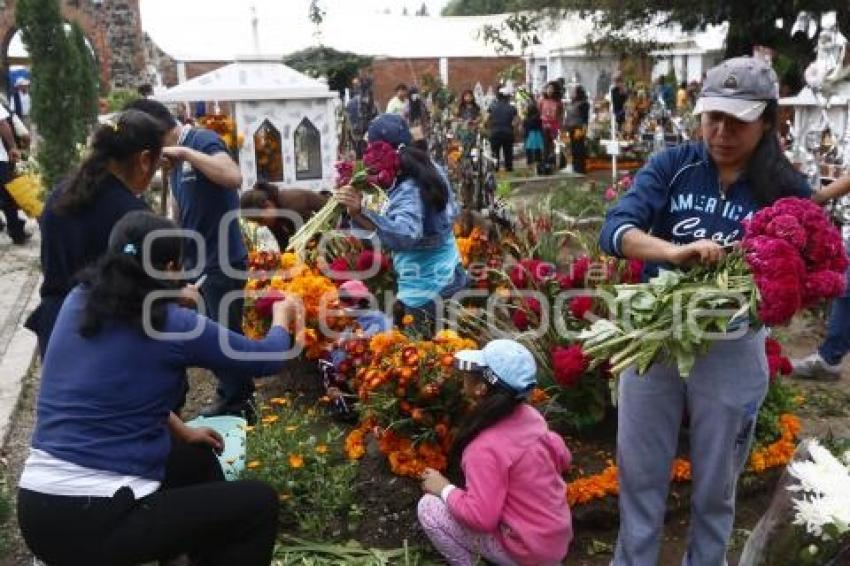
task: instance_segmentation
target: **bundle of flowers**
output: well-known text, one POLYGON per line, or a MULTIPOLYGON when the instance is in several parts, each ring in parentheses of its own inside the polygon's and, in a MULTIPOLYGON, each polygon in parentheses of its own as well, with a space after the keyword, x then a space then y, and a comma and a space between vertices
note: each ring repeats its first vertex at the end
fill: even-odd
POLYGON ((746 235, 743 243, 749 268, 758 288, 761 299, 758 310, 759 319, 767 325, 785 324, 800 310, 810 307, 822 300, 838 296, 844 291, 848 262, 841 233, 831 222, 822 209, 808 199, 786 198, 756 213, 746 227, 746 235))
POLYGON ((286 296, 299 297, 305 315, 303 329, 292 328, 297 344, 303 348, 308 359, 317 359, 330 349, 336 338, 335 334, 346 328, 347 322, 338 309, 338 294, 336 285, 316 269, 300 263, 293 253, 281 254, 277 259, 277 269, 273 271, 267 269, 274 264, 273 258, 277 255, 270 252, 261 252, 254 255, 249 269, 251 277, 246 284, 246 296, 243 314, 243 332, 248 338, 259 339, 266 335, 270 327, 273 303, 286 296), (333 335, 327 336, 324 330, 333 335))
POLYGON ((850 444, 847 440, 839 441, 830 440, 824 445, 814 439, 801 444, 781 481, 770 507, 757 525, 745 546, 741 560, 742 564, 767 564, 779 566, 802 565, 831 565, 846 564, 850 556, 850 444))
MULTIPOLYGON (((373 200, 370 204, 371 208, 378 206, 382 194, 393 186, 401 166, 398 152, 385 142, 375 142, 369 144, 363 158, 363 162, 341 162, 336 165, 337 176, 336 187, 340 188, 349 185, 369 195, 373 200)), ((289 249, 295 252, 299 257, 303 258, 308 245, 316 236, 335 227, 342 213, 342 209, 335 198, 331 197, 322 209, 315 214, 290 238, 289 249)))
POLYGON ((843 291, 847 260, 840 234, 829 222, 824 212, 812 202, 804 199, 786 198, 758 212, 746 226, 746 233, 741 246, 726 256, 717 266, 700 266, 687 272, 661 270, 658 276, 643 284, 615 285, 618 320, 602 319, 581 335, 587 353, 598 362, 609 360, 615 375, 633 364, 641 374, 660 357, 673 358, 682 377, 688 377, 697 355, 707 350, 714 338, 751 323, 774 325, 787 323, 795 313, 820 301, 839 296, 843 291))
POLYGON ((371 339, 359 338, 345 344, 349 357, 340 369, 348 374, 359 398, 361 416, 367 424, 350 433, 346 445, 350 458, 364 455, 364 435, 370 430, 377 432, 379 447, 388 460, 391 470, 398 475, 418 477, 425 468, 445 469, 445 458, 452 439, 452 428, 465 409, 462 392, 462 380, 454 368, 454 352, 478 347, 474 341, 461 338, 452 331, 439 332, 431 341, 413 340, 399 330, 375 335, 371 339))

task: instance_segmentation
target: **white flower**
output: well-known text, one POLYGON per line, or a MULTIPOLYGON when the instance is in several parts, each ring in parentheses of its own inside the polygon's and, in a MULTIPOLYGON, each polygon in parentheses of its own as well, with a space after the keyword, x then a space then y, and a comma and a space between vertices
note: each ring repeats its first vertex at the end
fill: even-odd
MULTIPOLYGON (((807 447, 811 460, 793 462, 788 468, 790 475, 799 481, 798 485, 789 486, 788 490, 801 494, 801 498, 794 501, 795 515, 794 524, 802 526, 813 536, 828 539, 829 535, 824 532, 824 527, 830 525, 835 527, 840 535, 850 531, 850 471, 847 466, 816 442, 811 442, 807 447)), ((847 459, 847 453, 841 459, 847 459)))

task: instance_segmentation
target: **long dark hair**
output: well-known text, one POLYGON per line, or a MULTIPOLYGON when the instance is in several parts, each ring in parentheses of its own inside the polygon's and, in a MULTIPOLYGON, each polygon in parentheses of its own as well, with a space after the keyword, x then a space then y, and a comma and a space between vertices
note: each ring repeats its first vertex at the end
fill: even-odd
POLYGON ((461 488, 466 484, 461 464, 463 451, 480 433, 511 415, 524 400, 515 393, 504 388, 487 385, 488 391, 486 395, 480 399, 472 410, 463 420, 459 430, 451 445, 448 455, 447 475, 449 480, 461 488))
POLYGON ((462 111, 467 106, 474 108, 480 114, 480 107, 475 99, 474 92, 470 89, 466 89, 461 94, 458 106, 458 112, 462 111), (468 103, 464 101, 465 97, 467 94, 471 95, 471 99, 468 103))
POLYGON ((438 171, 427 152, 413 146, 407 146, 400 149, 399 153, 401 162, 401 168, 398 180, 413 179, 419 187, 421 197, 424 203, 438 212, 442 212, 447 207, 449 196, 449 188, 444 178, 438 171))
POLYGON ((768 101, 761 118, 767 126, 759 143, 749 161, 746 172, 754 199, 761 206, 768 206, 778 199, 788 196, 792 196, 799 193, 798 189, 803 182, 801 173, 795 170, 792 164, 786 157, 781 147, 777 133, 778 123, 778 104, 776 100, 768 101))
MULTIPOLYGON (((107 252, 95 265, 81 274, 80 281, 88 291, 88 295, 80 328, 81 335, 88 338, 100 332, 107 321, 116 321, 143 328, 143 307, 146 297, 152 292, 160 290, 176 290, 180 281, 154 277, 145 267, 149 266, 160 271, 181 266, 185 238, 175 235, 155 236, 146 246, 145 242, 155 230, 178 230, 174 222, 146 211, 132 211, 125 215, 114 227, 110 235, 107 252)), ((160 331, 165 325, 168 303, 175 299, 166 299, 152 302, 150 316, 151 327, 160 331)))
POLYGON ((126 166, 134 156, 144 151, 150 151, 158 159, 162 149, 166 129, 160 121, 139 110, 127 110, 118 115, 113 123, 102 125, 95 131, 91 143, 89 155, 62 188, 53 209, 59 213, 74 213, 84 208, 95 200, 103 186, 102 181, 108 176, 108 166, 112 161, 126 166))
POLYGON ((265 182, 256 182, 252 189, 243 193, 240 199, 240 208, 245 209, 258 209, 262 208, 265 202, 269 201, 278 207, 278 198, 279 190, 277 186, 271 183, 265 182))

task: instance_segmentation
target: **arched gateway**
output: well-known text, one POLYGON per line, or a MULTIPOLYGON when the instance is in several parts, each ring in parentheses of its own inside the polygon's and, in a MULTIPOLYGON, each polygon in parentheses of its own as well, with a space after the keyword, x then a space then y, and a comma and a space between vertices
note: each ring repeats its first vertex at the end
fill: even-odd
MULTIPOLYGON (((139 4, 139 0, 60 0, 63 17, 70 22, 78 22, 95 52, 100 69, 101 82, 117 87, 134 87, 145 81, 144 76, 144 46, 139 4)), ((15 16, 17 0, 0 0, 0 89, 5 90, 8 63, 8 46, 17 31, 15 24, 15 16)))

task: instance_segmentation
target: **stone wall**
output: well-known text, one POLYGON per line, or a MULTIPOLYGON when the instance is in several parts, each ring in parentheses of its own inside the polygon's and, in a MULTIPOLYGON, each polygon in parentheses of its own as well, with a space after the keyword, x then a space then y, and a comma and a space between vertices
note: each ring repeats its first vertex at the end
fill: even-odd
MULTIPOLYGON (((101 71, 101 79, 104 84, 114 87, 133 88, 150 80, 145 71, 145 56, 139 4, 139 0, 102 0, 102 4, 98 6, 90 0, 63 0, 61 8, 65 20, 79 23, 94 51, 101 71)), ((0 0, 0 69, 5 71, 7 65, 6 57, 9 43, 16 32, 15 15, 17 0, 0 0)), ((3 71, 0 81, 5 80, 6 73, 3 71)))

